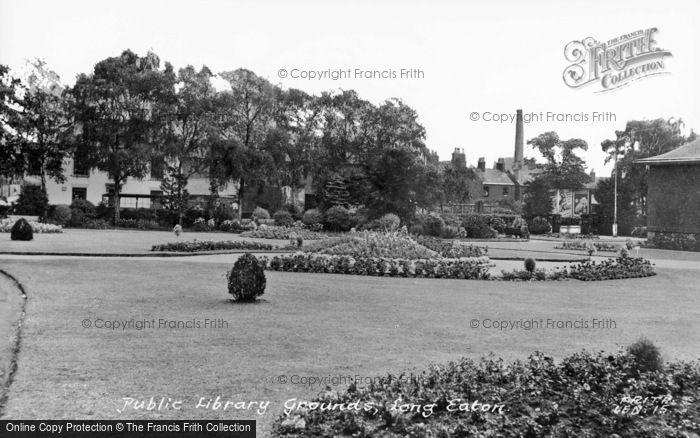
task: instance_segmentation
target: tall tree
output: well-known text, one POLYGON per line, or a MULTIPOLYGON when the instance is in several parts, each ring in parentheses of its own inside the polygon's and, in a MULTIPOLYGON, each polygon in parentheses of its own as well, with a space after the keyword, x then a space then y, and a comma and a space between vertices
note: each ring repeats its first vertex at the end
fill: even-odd
POLYGON ((562 189, 577 190, 581 188, 591 179, 585 170, 585 161, 575 153, 579 149, 585 151, 588 149, 587 143, 581 139, 560 140, 556 132, 546 132, 526 142, 540 152, 547 162, 542 167, 543 171, 541 176, 547 184, 550 189, 562 189))
POLYGON ((88 160, 91 165, 107 173, 113 184, 114 220, 119 220, 121 190, 129 177, 142 179, 148 170, 148 164, 153 148, 159 149, 159 143, 165 138, 164 131, 166 127, 172 102, 175 77, 172 66, 167 62, 164 69, 160 69, 160 59, 152 51, 142 58, 127 49, 120 56, 108 58, 95 65, 93 73, 89 75, 81 74, 71 92, 75 100, 75 117, 81 128, 80 139, 89 155, 88 160))
POLYGON ((550 183, 545 175, 539 175, 525 183, 525 193, 523 205, 523 212, 527 217, 544 216, 549 215, 552 211, 553 207, 550 183))
MULTIPOLYGON (((58 75, 47 68, 46 63, 42 60, 37 59, 28 63, 28 72, 25 82, 24 92, 18 102, 21 110, 14 113, 15 117, 11 119, 12 125, 17 133, 17 140, 24 160, 23 167, 24 172, 39 174, 41 183, 41 190, 45 196, 47 178, 51 178, 60 183, 65 181, 63 165, 65 160, 72 151, 71 138, 73 131, 72 117, 68 111, 68 97, 58 75)), ((46 204, 41 216, 46 218, 48 205, 46 204)))
POLYGON ((682 120, 672 118, 667 120, 659 118, 652 120, 638 120, 628 121, 623 131, 615 131, 615 138, 605 140, 601 144, 602 150, 607 154, 606 163, 618 156, 618 175, 625 188, 631 191, 631 198, 635 209, 642 215, 646 215, 647 173, 644 166, 635 165, 635 160, 650 157, 668 152, 691 140, 695 134, 691 132, 690 137, 684 137, 681 131, 683 124, 682 120))
POLYGON ((214 145, 213 154, 216 160, 211 169, 215 181, 238 180, 239 218, 242 218, 244 197, 247 185, 265 182, 270 178, 268 170, 272 167, 273 159, 267 147, 270 133, 275 127, 273 116, 279 89, 249 70, 240 69, 222 73, 219 75, 230 84, 230 89, 220 95, 219 126, 223 139, 214 145))
POLYGON ((7 66, 0 64, 0 176, 11 178, 22 174, 23 169, 22 156, 16 130, 11 125, 11 121, 15 119, 19 110, 18 98, 18 92, 21 87, 21 83, 20 79, 13 76, 7 66))
POLYGON ((182 225, 188 198, 187 186, 190 178, 194 175, 206 171, 208 149, 210 140, 215 136, 215 124, 217 112, 216 103, 216 92, 211 82, 212 73, 205 65, 198 73, 191 65, 179 70, 176 85, 177 90, 170 114, 166 140, 163 150, 163 157, 165 161, 165 173, 162 186, 168 207, 178 218, 178 223, 182 225))

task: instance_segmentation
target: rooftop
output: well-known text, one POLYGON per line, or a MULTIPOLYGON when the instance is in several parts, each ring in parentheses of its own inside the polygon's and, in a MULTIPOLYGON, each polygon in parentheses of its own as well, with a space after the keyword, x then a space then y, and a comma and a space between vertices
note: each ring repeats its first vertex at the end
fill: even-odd
POLYGON ((695 140, 666 153, 659 155, 642 159, 636 160, 635 163, 652 165, 671 164, 700 163, 700 138, 695 140))

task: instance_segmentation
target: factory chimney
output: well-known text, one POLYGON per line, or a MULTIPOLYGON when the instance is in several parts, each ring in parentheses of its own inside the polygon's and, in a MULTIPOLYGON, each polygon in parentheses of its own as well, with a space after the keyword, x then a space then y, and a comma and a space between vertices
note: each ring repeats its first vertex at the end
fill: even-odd
POLYGON ((515 145, 514 156, 513 169, 516 170, 521 169, 524 163, 524 154, 523 121, 522 109, 518 109, 516 112, 516 122, 515 145))

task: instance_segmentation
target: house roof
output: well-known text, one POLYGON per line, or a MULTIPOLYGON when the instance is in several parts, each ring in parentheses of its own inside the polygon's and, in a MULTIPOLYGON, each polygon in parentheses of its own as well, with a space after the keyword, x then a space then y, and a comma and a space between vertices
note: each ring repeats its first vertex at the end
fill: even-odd
POLYGON ((642 159, 636 160, 635 163, 652 165, 673 164, 700 163, 700 138, 695 140, 666 153, 659 155, 642 159))
POLYGON ((596 177, 595 180, 591 181, 583 186, 586 189, 594 190, 596 189, 599 182, 605 180, 609 179, 609 177, 596 177))
POLYGON ((477 174, 481 177, 483 184, 502 185, 507 185, 511 186, 515 185, 507 173, 496 169, 484 169, 484 171, 478 171, 477 174))

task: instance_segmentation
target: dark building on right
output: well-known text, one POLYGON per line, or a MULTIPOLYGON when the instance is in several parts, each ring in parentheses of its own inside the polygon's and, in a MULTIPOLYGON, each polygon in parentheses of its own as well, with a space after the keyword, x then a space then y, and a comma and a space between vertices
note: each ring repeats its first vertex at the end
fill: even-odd
POLYGON ((648 166, 647 219, 648 242, 655 246, 662 248, 700 251, 700 138, 664 154, 639 160, 635 163, 648 166))

